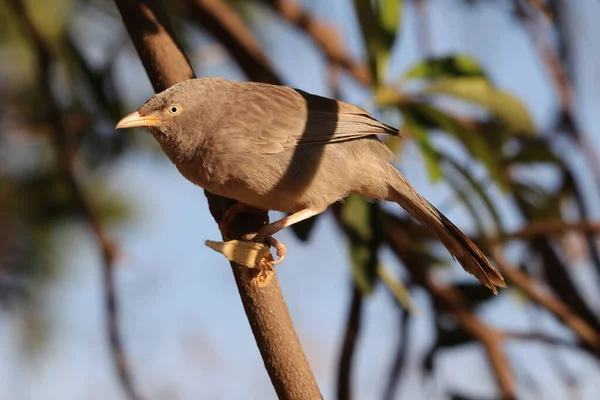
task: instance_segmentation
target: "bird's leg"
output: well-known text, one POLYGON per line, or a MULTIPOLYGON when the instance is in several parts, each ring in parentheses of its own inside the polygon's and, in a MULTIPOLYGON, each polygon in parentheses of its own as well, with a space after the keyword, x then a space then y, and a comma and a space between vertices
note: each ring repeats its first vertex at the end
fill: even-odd
POLYGON ((285 228, 307 219, 324 211, 324 210, 305 209, 262 227, 252 239, 253 241, 262 242, 266 240, 269 245, 275 247, 277 256, 280 258, 272 263, 274 264, 279 264, 285 257, 287 250, 283 244, 272 237, 272 235, 285 228))
POLYGON ((225 240, 230 240, 229 228, 234 219, 240 214, 244 213, 249 214, 261 211, 244 203, 240 202, 236 202, 225 211, 223 218, 219 223, 219 228, 225 240))

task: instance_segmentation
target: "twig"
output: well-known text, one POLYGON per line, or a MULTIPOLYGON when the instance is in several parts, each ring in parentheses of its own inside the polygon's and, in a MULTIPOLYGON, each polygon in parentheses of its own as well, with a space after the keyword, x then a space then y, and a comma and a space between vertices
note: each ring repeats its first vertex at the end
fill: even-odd
MULTIPOLYGON (((280 399, 309 400, 317 399, 322 397, 295 331, 276 276, 272 280, 266 287, 260 287, 252 282, 252 276, 248 268, 232 263, 231 265, 238 289, 248 320, 272 383, 280 399)), ((132 0, 115 0, 122 17, 148 75, 156 91, 160 91, 175 83, 193 77, 193 72, 185 56, 177 45, 172 36, 162 4, 159 0, 136 1, 132 0)), ((245 233, 257 231, 267 218, 266 211, 233 220, 231 228, 232 237, 236 238, 245 233)), ((210 210, 216 221, 220 222, 226 209, 232 204, 230 200, 205 192, 209 202, 210 210)))
POLYGON ((306 11, 296 2, 292 0, 260 0, 275 10, 285 19, 303 31, 312 38, 315 43, 321 50, 330 63, 339 65, 348 71, 348 73, 363 85, 370 86, 372 82, 372 77, 369 68, 364 64, 357 62, 347 53, 342 44, 338 33, 335 28, 311 15, 306 11))
POLYGON ((141 398, 136 392, 132 381, 130 368, 119 331, 118 312, 118 304, 114 280, 114 262, 116 251, 115 245, 105 234, 99 221, 88 203, 82 190, 75 176, 75 158, 73 146, 67 136, 61 112, 53 95, 51 87, 51 73, 52 53, 48 44, 31 19, 22 0, 11 0, 9 3, 14 10, 21 28, 33 43, 37 54, 38 76, 49 110, 49 116, 52 126, 52 137, 60 168, 67 183, 79 212, 93 230, 102 255, 103 265, 103 283, 105 304, 107 335, 115 368, 122 387, 128 398, 137 399, 141 398))
POLYGON ((184 0, 182 4, 182 14, 210 32, 227 50, 246 74, 250 80, 281 85, 282 82, 265 55, 250 29, 245 24, 238 14, 222 0, 184 0))

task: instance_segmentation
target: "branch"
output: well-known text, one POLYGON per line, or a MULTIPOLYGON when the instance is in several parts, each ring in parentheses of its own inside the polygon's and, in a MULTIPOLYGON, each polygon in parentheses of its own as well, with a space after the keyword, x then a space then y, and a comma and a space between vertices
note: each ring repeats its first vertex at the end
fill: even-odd
POLYGON ((31 19, 22 0, 12 0, 8 3, 13 8, 20 26, 25 34, 33 44, 37 53, 38 79, 42 89, 42 93, 49 108, 49 117, 51 124, 51 134, 59 166, 79 212, 93 230, 97 243, 102 255, 103 267, 103 282, 107 336, 111 351, 113 363, 123 390, 130 399, 141 399, 135 389, 132 381, 130 368, 119 331, 118 310, 118 304, 114 279, 114 263, 116 251, 116 247, 104 232, 99 220, 88 203, 83 191, 76 178, 74 149, 70 139, 67 135, 62 114, 57 102, 53 95, 51 85, 51 65, 53 56, 50 47, 31 19))
POLYGON ((564 303, 549 293, 543 291, 524 273, 511 265, 504 259, 501 246, 496 245, 494 249, 494 258, 504 276, 508 281, 516 286, 536 303, 544 307, 553 314, 566 325, 570 327, 579 337, 592 351, 598 357, 600 357, 600 334, 582 318, 572 310, 564 303))
POLYGON ((571 223, 559 220, 555 221, 539 221, 531 222, 520 230, 506 234, 507 238, 516 239, 525 239, 540 236, 547 236, 560 235, 572 231, 583 233, 587 233, 596 234, 600 233, 600 222, 582 221, 571 223))
POLYGON ((182 15, 189 19, 194 21, 213 35, 229 52, 250 80, 255 81, 281 85, 282 81, 271 65, 252 32, 236 12, 231 7, 221 0, 184 0, 182 4, 182 15))
POLYGON ((546 334, 538 332, 519 332, 505 331, 500 333, 504 339, 509 340, 518 340, 537 341, 552 345, 558 345, 571 348, 579 348, 574 342, 561 338, 550 336, 546 334))
POLYGON ((488 359, 496 377, 503 399, 515 399, 515 388, 513 382, 513 373, 510 365, 502 349, 502 336, 495 330, 491 328, 478 319, 469 308, 463 296, 452 287, 438 284, 427 275, 426 264, 412 251, 410 241, 402 226, 396 220, 389 220, 387 226, 386 233, 388 242, 392 250, 411 273, 415 281, 425 288, 432 296, 436 307, 441 308, 453 315, 462 329, 481 343, 487 353, 488 359))
POLYGON ((356 344, 361 324, 363 305, 363 295, 354 282, 352 288, 352 296, 345 332, 338 370, 337 395, 338 400, 349 400, 352 398, 351 385, 351 379, 354 354, 355 354, 356 344))
POLYGON ((339 65, 348 71, 348 73, 365 86, 370 86, 372 82, 372 77, 369 69, 366 65, 357 62, 347 53, 342 44, 338 33, 335 28, 311 15, 302 8, 299 4, 292 0, 260 0, 264 3, 276 11, 285 19, 310 36, 323 53, 330 63, 339 65))
POLYGON ((552 11, 548 5, 546 4, 541 0, 529 0, 529 1, 533 7, 537 8, 542 15, 550 22, 554 21, 554 16, 552 11))
MULTIPOLYGON (((322 397, 297 336, 275 274, 268 286, 260 287, 253 282, 251 272, 247 267, 232 263, 231 265, 240 296, 253 333, 272 383, 280 399, 316 399, 322 397)), ((156 91, 160 91, 175 83, 194 76, 192 69, 181 50, 173 39, 162 4, 159 0, 115 0, 122 17, 148 75, 156 91)), ((246 232, 256 232, 268 218, 265 211, 235 219, 231 226, 232 237, 239 237, 246 232)), ((209 202, 210 210, 216 221, 220 222, 226 209, 232 204, 231 200, 205 192, 209 202)))
MULTIPOLYGON (((572 84, 566 71, 558 55, 557 51, 552 46, 550 37, 542 35, 542 28, 530 15, 527 3, 523 0, 516 0, 517 7, 522 11, 519 15, 523 17, 525 26, 542 62, 543 62, 550 77, 559 95, 559 100, 561 105, 562 117, 562 121, 567 131, 572 134, 575 139, 581 146, 597 184, 600 184, 600 162, 593 151, 594 147, 587 135, 581 131, 576 120, 574 110, 574 98, 572 84)), ((529 3, 540 12, 542 16, 546 16, 545 8, 541 7, 541 1, 533 0, 529 0, 529 3)))
POLYGON ((400 310, 400 316, 399 320, 400 324, 400 338, 398 342, 392 366, 389 373, 388 380, 383 398, 386 400, 392 400, 398 397, 396 395, 401 376, 406 364, 408 354, 410 334, 410 329, 409 331, 411 314, 398 303, 398 307, 400 310))

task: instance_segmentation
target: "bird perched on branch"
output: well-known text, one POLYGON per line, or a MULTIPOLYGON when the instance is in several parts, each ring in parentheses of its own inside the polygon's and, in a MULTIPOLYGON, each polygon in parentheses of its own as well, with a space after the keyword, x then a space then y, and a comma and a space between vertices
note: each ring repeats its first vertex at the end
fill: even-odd
MULTIPOLYGON (((152 97, 140 108, 119 121, 116 128, 145 127, 151 132, 166 154, 185 178, 211 192, 259 209, 285 212, 291 215, 261 228, 253 240, 265 240, 278 231, 322 212, 330 205, 353 193, 369 198, 395 202, 433 232, 465 269, 496 293, 496 287, 506 287, 503 278, 477 246, 440 212, 417 192, 391 164, 395 156, 375 135, 399 135, 398 130, 377 120, 368 112, 351 104, 310 94, 294 88, 258 83, 244 83, 215 78, 185 80, 152 97)), ((276 251, 281 258, 285 255, 285 247, 279 244, 276 251)))

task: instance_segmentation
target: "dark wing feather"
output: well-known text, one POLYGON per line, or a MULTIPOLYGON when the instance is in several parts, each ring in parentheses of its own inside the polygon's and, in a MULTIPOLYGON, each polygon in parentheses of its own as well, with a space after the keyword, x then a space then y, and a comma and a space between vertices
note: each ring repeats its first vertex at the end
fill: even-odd
POLYGON ((245 136, 245 144, 249 138, 255 150, 265 153, 276 153, 292 147, 318 145, 346 141, 379 134, 399 135, 398 130, 380 122, 365 110, 350 104, 310 94, 300 90, 282 86, 276 86, 257 83, 251 83, 238 87, 233 100, 229 104, 232 112, 227 113, 229 121, 223 129, 230 135, 245 136))

